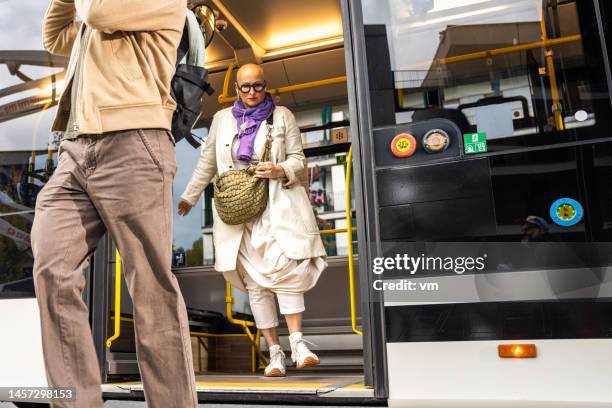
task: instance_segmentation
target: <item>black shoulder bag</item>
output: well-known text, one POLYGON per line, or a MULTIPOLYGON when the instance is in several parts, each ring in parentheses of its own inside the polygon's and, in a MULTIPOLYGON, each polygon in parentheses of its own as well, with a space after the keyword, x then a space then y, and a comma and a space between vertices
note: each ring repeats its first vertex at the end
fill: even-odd
POLYGON ((176 71, 171 82, 171 95, 176 102, 177 106, 172 119, 172 133, 176 142, 178 142, 184 138, 195 148, 200 147, 200 142, 196 140, 191 131, 202 111, 202 98, 205 91, 209 95, 214 94, 214 89, 210 85, 208 81, 208 73, 206 69, 199 66, 187 64, 180 64, 181 59, 189 52, 189 35, 188 24, 186 22, 177 52, 176 71))

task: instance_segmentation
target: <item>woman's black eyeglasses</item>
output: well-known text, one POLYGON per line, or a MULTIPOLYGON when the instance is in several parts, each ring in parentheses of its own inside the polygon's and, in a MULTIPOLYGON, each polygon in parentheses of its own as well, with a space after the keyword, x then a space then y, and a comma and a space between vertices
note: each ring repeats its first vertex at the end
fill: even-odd
POLYGON ((246 83, 242 84, 238 87, 241 92, 246 94, 250 92, 251 88, 253 88, 255 92, 260 93, 258 92, 262 92, 265 89, 266 85, 265 83, 261 83, 257 82, 258 83, 250 84, 246 83))

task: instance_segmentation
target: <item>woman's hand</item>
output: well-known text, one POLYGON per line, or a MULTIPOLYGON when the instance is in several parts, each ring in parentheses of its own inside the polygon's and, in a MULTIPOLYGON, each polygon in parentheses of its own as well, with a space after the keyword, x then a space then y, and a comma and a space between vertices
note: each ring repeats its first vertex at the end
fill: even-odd
POLYGON ((188 214, 193 207, 190 203, 181 199, 178 204, 178 214, 182 216, 184 216, 188 214))
POLYGON ((287 177, 286 176, 285 172, 282 166, 275 164, 271 162, 259 162, 256 168, 256 171, 254 176, 258 178, 263 178, 274 179, 287 177))

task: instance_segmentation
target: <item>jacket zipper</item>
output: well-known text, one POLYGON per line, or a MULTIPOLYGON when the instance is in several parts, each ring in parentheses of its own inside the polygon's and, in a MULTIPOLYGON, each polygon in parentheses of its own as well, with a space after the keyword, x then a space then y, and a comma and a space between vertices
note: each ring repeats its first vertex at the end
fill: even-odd
POLYGON ((87 30, 88 27, 83 23, 84 30, 85 32, 82 36, 81 41, 83 41, 79 43, 79 57, 78 65, 80 70, 79 75, 79 79, 77 83, 77 95, 75 101, 78 102, 74 112, 75 114, 75 121, 73 125, 73 130, 78 131, 80 126, 79 125, 79 111, 78 106, 80 105, 81 95, 81 87, 83 72, 83 62, 87 46, 90 33, 90 30, 87 30))

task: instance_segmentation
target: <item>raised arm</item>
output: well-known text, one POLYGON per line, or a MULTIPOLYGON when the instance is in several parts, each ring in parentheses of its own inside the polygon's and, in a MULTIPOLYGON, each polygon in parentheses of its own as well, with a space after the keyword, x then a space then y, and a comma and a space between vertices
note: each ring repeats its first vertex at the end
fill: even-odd
POLYGON ((192 205, 196 204, 203 191, 217 172, 216 151, 216 141, 218 129, 218 115, 214 115, 208 134, 208 136, 202 149, 200 157, 192 176, 187 186, 181 196, 181 199, 192 205))
POLYGON ((304 170, 305 156, 303 150, 301 134, 293 113, 286 109, 285 122, 286 129, 285 132, 285 141, 286 157, 283 162, 277 163, 284 169, 286 178, 283 184, 285 186, 289 186, 299 181, 298 174, 304 170))
POLYGON ((109 33, 117 31, 154 31, 164 29, 177 29, 182 30, 185 22, 187 6, 187 0, 75 0, 76 8, 78 14, 86 24, 93 28, 109 33))
POLYGON ((75 21, 76 12, 75 7, 74 0, 51 0, 43 20, 42 36, 44 49, 55 55, 66 56, 70 56, 73 44, 82 24, 80 21, 75 21))

